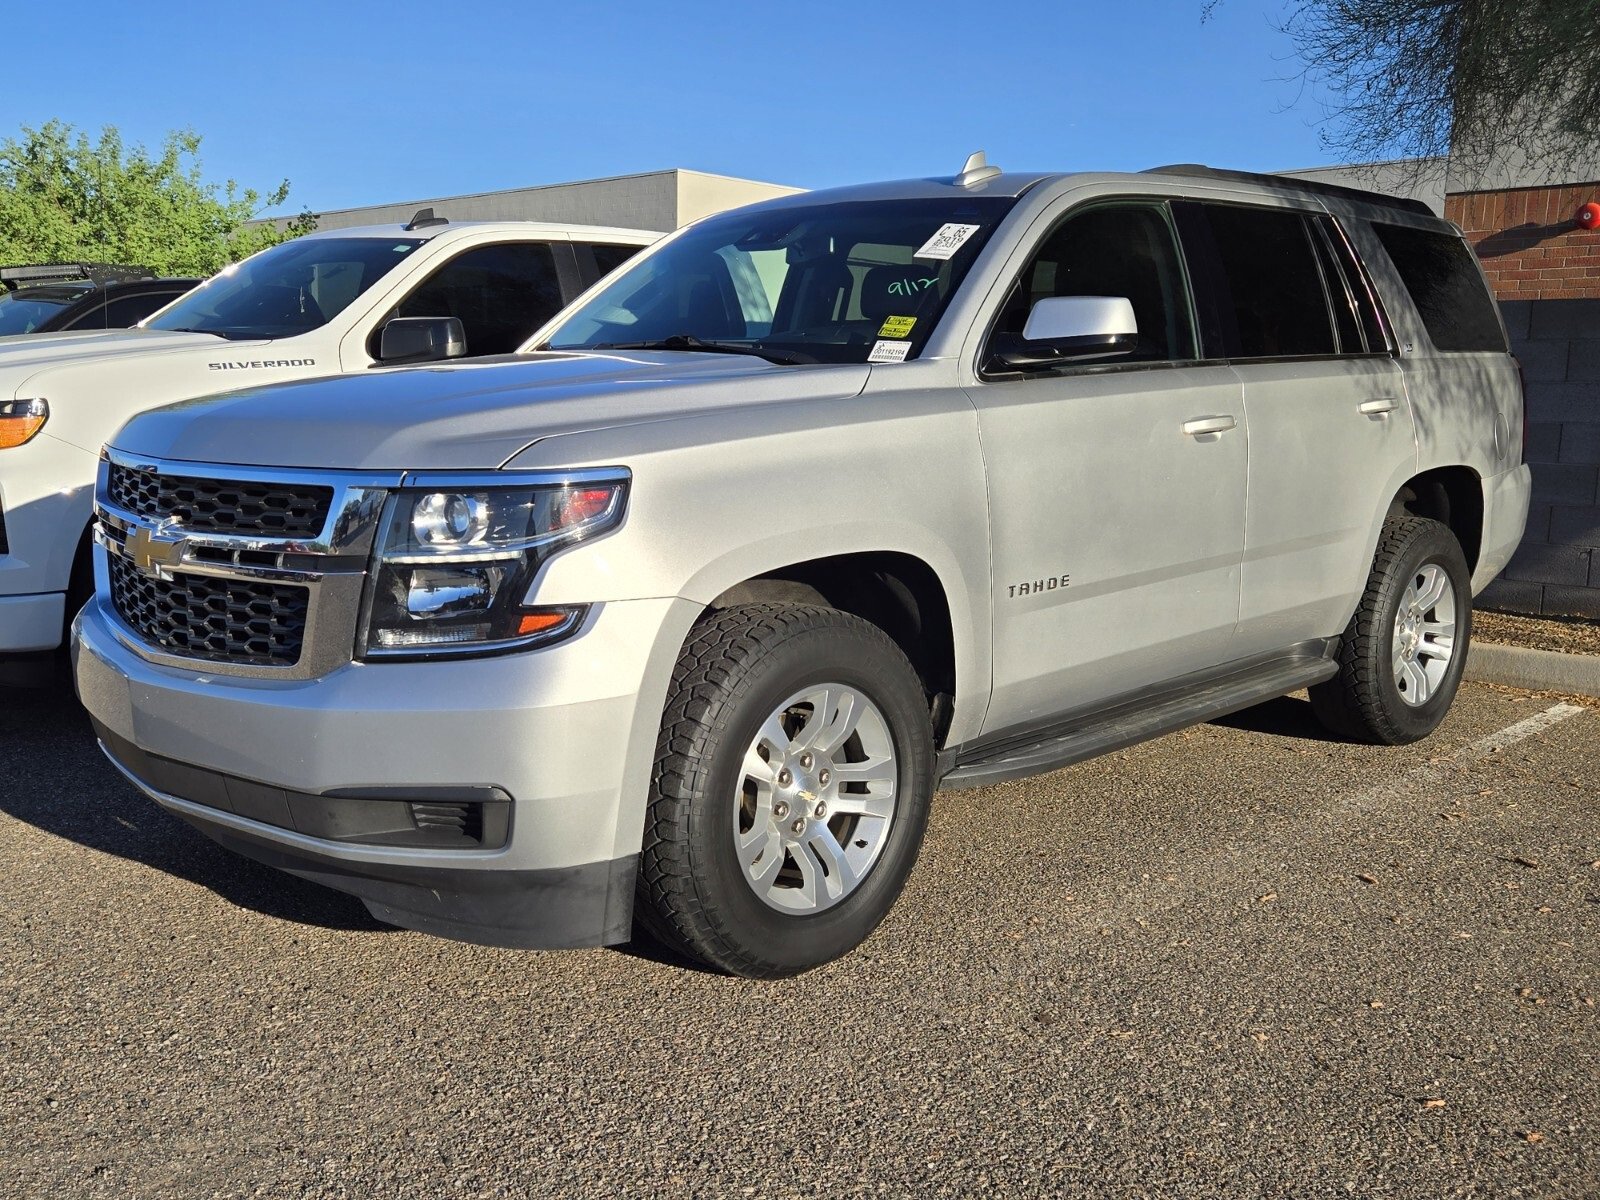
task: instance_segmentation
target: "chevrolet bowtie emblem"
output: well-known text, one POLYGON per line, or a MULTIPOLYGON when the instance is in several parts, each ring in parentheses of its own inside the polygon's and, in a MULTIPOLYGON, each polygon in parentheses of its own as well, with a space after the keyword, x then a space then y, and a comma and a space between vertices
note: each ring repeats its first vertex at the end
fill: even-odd
POLYGON ((125 552, 137 570, 144 575, 160 579, 170 579, 172 569, 181 563, 186 544, 186 538, 168 532, 163 527, 149 528, 138 526, 131 531, 125 542, 125 552))

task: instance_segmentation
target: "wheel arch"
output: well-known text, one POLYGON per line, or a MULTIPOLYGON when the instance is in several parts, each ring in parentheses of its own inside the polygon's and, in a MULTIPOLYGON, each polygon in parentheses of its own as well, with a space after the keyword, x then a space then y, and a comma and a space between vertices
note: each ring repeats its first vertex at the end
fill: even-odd
POLYGON ((1477 470, 1460 464, 1432 468, 1415 475, 1402 485, 1392 499, 1386 517, 1408 514, 1437 521, 1451 530, 1460 545, 1470 573, 1476 571, 1482 550, 1485 510, 1483 481, 1477 470))
POLYGON ((919 557, 898 551, 865 551, 828 556, 784 564, 728 586, 708 603, 708 611, 746 603, 819 603, 854 614, 884 630, 904 652, 921 679, 934 713, 936 742, 942 742, 950 724, 958 678, 956 640, 949 595, 935 568, 919 557))

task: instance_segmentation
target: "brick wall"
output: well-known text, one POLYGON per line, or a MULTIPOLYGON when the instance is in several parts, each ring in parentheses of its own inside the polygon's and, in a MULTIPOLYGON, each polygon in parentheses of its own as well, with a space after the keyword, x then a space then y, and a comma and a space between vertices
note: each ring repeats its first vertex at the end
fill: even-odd
POLYGON ((1589 184, 1448 195, 1444 213, 1464 230, 1483 263, 1491 283, 1501 300, 1571 299, 1600 297, 1600 230, 1583 230, 1574 219, 1583 204, 1600 200, 1599 182, 1589 184))
POLYGON ((1527 380, 1528 460, 1532 470, 1533 494, 1527 530, 1520 549, 1504 573, 1478 599, 1482 607, 1534 614, 1600 617, 1600 230, 1584 230, 1575 219, 1583 204, 1600 200, 1600 182, 1581 184, 1488 191, 1447 195, 1444 215, 1461 226, 1478 255, 1503 308, 1515 352, 1523 364, 1527 380))
MULTIPOLYGON (((1527 377, 1528 459, 1532 471, 1533 493, 1527 530, 1521 547, 1505 572, 1478 599, 1483 607, 1546 615, 1575 615, 1600 618, 1600 298, 1587 299, 1510 299, 1501 303, 1515 350, 1527 377)), ((1599 266, 1589 295, 1600 297, 1599 266)), ((1585 235, 1600 242, 1600 233, 1585 235)))

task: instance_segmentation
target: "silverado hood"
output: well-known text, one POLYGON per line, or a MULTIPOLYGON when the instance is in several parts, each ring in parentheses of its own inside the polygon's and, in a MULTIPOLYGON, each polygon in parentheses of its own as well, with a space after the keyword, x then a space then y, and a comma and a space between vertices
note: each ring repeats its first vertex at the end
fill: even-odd
POLYGON ((527 445, 549 436, 793 399, 841 399, 860 394, 870 371, 865 365, 782 367, 748 355, 615 351, 600 353, 535 353, 440 366, 397 368, 238 391, 172 405, 134 417, 110 445, 134 455, 240 465, 387 470, 499 468, 527 445))
POLYGON ((62 365, 188 350, 229 353, 262 343, 258 342, 226 342, 213 335, 132 328, 131 329, 34 334, 0 337, 0 390, 8 393, 38 371, 62 365))

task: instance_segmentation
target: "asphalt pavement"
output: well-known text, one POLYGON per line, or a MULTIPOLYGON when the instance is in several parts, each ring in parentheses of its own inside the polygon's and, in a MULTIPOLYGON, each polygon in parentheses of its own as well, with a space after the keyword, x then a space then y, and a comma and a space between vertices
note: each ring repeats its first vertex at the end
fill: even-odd
POLYGON ((795 981, 745 983, 624 949, 538 954, 467 946, 382 927, 355 900, 235 858, 141 798, 97 755, 84 717, 60 694, 0 691, 0 1190, 17 1198, 675 1196, 1597 1197, 1600 1176, 1600 711, 1469 684, 1440 733, 1408 750, 1356 747, 1325 739, 1295 697, 1037 779, 939 796, 923 856, 895 913, 865 948, 795 981))

